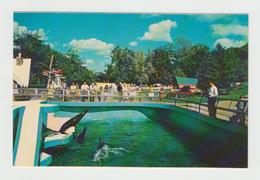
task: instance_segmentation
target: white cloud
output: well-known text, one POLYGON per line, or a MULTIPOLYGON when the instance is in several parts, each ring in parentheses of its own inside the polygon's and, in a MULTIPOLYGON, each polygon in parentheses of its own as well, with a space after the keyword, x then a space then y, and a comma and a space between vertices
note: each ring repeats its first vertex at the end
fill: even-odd
POLYGON ((140 37, 137 39, 142 40, 158 41, 162 41, 173 42, 171 37, 170 36, 170 32, 171 28, 175 28, 177 27, 177 23, 175 21, 173 22, 170 20, 165 20, 167 21, 162 21, 158 23, 153 24, 149 26, 149 31, 147 32, 145 32, 144 36, 140 38, 140 37))
POLYGON ((232 39, 225 38, 221 38, 221 39, 216 40, 214 44, 215 47, 219 42, 222 46, 223 46, 227 48, 232 47, 240 47, 246 44, 248 42, 246 41, 240 40, 240 41, 232 39))
MULTIPOLYGON (((32 34, 36 34, 36 33, 40 36, 40 40, 47 40, 48 38, 45 32, 44 33, 44 29, 40 28, 39 28, 38 32, 37 30, 32 30, 34 31, 28 30, 29 29, 25 26, 19 26, 19 24, 17 22, 13 21, 13 34, 15 35, 22 34, 24 32, 31 32, 32 34)), ((47 33, 48 35, 48 32, 47 33)))
POLYGON ((135 41, 131 41, 133 42, 129 43, 129 45, 133 46, 137 46, 137 42, 135 41))
POLYGON ((86 60, 85 63, 88 64, 94 64, 94 61, 89 59, 90 60, 86 60))
POLYGON ((90 59, 88 60, 86 60, 84 64, 82 66, 86 67, 90 64, 94 64, 94 61, 90 59))
POLYGON ((46 43, 43 44, 48 44, 52 49, 54 46, 54 44, 46 42, 46 43))
MULTIPOLYGON (((210 22, 220 19, 224 19, 228 20, 231 19, 231 15, 227 14, 200 14, 202 15, 198 15, 197 18, 198 20, 204 22, 204 21, 209 22, 210 22)), ((193 16, 192 14, 191 16, 193 16)))
POLYGON ((69 44, 80 51, 91 50, 96 51, 96 55, 108 55, 112 49, 114 45, 110 43, 108 44, 99 40, 92 38, 93 39, 83 40, 75 40, 77 39, 72 40, 69 44))
POLYGON ((17 22, 13 21, 13 34, 16 35, 20 34, 25 31, 27 31, 27 27, 23 26, 19 26, 17 22))
POLYGON ((108 60, 104 60, 105 63, 111 63, 111 59, 106 59, 108 60))
POLYGON ((237 35, 241 35, 247 37, 248 35, 248 26, 237 25, 233 24, 229 24, 225 25, 221 24, 215 24, 210 27, 212 28, 214 32, 212 33, 215 34, 225 36, 232 34, 237 35))

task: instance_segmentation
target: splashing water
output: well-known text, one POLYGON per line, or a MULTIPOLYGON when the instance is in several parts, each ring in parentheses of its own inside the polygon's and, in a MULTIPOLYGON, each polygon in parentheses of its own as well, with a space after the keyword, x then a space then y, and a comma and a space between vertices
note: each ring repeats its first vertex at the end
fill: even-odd
POLYGON ((106 143, 103 147, 96 152, 92 161, 95 162, 96 166, 99 162, 107 160, 108 158, 112 158, 117 156, 121 156, 124 155, 123 152, 129 152, 123 148, 109 148, 109 147, 106 143))

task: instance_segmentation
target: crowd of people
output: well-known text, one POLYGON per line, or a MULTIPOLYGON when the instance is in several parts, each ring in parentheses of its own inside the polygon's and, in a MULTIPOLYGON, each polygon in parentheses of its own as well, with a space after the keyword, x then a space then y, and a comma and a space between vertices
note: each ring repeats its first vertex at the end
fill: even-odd
MULTIPOLYGON (((114 88, 113 90, 112 86, 105 85, 103 88, 103 86, 97 87, 94 82, 90 84, 92 85, 88 85, 85 81, 80 87, 79 83, 72 82, 70 86, 66 84, 62 81, 59 90, 64 89, 65 91, 64 96, 65 94, 65 101, 74 101, 79 102, 81 101, 86 102, 84 101, 95 102, 96 100, 99 102, 106 102, 108 96, 112 96, 111 95, 114 91, 118 93, 113 95, 119 99, 119 102, 124 102, 128 101, 133 102, 135 97, 140 101, 141 103, 144 97, 148 97, 148 101, 151 102, 157 96, 154 96, 158 94, 158 100, 161 104, 163 98, 164 90, 164 88, 162 87, 155 93, 153 86, 149 86, 149 88, 148 89, 144 89, 141 85, 135 87, 133 83, 132 82, 128 88, 126 83, 119 82, 115 90, 114 88)), ((51 82, 47 88, 51 89, 53 88, 51 84, 51 82)))

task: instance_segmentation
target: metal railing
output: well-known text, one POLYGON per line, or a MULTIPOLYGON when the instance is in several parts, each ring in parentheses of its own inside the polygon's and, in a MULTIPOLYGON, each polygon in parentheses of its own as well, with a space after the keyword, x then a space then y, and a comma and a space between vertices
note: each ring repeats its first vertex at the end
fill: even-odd
MULTIPOLYGON (((167 104, 181 107, 189 109, 189 110, 208 115, 208 98, 205 96, 196 95, 189 93, 172 93, 169 91, 165 91, 164 94, 165 94, 163 98, 159 98, 159 91, 155 91, 149 92, 150 91, 118 92, 113 90, 106 92, 100 92, 97 90, 92 91, 90 90, 85 91, 81 90, 57 89, 33 88, 18 88, 13 90, 13 97, 15 101, 19 101, 34 100, 38 99, 43 100, 64 102, 68 101, 75 102, 131 102, 154 103, 167 104)), ((220 98, 216 98, 217 119, 228 120, 235 115, 240 114, 238 121, 243 125, 248 125, 248 101, 244 100, 245 107, 243 111, 237 109, 236 105, 239 100, 228 99, 220 98)))

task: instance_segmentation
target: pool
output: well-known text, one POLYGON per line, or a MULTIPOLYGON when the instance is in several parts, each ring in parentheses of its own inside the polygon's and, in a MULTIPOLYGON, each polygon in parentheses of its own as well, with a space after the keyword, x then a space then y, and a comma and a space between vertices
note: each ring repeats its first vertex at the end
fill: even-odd
MULTIPOLYGON (((133 110, 114 110, 99 112, 88 112, 76 127, 74 138, 87 126, 85 140, 81 145, 74 140, 68 144, 60 146, 48 148, 44 150, 53 156, 53 160, 51 166, 97 166, 120 167, 222 167, 245 168, 248 166, 248 140, 246 135, 232 131, 216 126, 184 113, 157 107, 146 113, 147 116, 140 112, 133 110), (98 150, 99 138, 103 139, 105 145, 102 149, 98 150)), ((76 115, 75 108, 68 106, 62 106, 59 112, 54 113, 56 117, 72 117, 76 115)))

